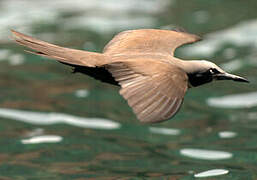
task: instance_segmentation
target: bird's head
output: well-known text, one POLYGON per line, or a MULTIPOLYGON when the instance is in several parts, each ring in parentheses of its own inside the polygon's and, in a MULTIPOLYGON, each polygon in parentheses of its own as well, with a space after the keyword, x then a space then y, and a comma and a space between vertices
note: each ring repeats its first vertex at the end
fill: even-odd
POLYGON ((241 82, 249 82, 248 80, 242 77, 228 73, 223 70, 215 64, 209 61, 204 60, 201 60, 197 61, 190 61, 190 66, 187 67, 189 67, 187 72, 189 79, 190 84, 193 86, 197 86, 210 82, 214 80, 231 80, 241 82))

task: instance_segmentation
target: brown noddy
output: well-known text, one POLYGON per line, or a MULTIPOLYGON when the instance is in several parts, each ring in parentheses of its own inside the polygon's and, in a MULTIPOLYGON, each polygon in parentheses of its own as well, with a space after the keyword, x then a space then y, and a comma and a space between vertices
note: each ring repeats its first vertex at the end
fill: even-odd
POLYGON ((55 59, 60 62, 73 67, 75 72, 80 72, 107 83, 121 86, 120 94, 127 100, 129 105, 133 110, 137 117, 142 122, 154 123, 164 121, 174 116, 179 109, 183 101, 184 96, 188 88, 199 86, 210 82, 214 80, 232 80, 242 82, 249 82, 245 78, 227 73, 215 64, 211 62, 203 60, 197 60, 187 61, 174 57, 174 51, 182 45, 196 42, 200 40, 198 36, 188 33, 169 30, 147 29, 141 29, 137 30, 131 30, 122 32, 116 35, 105 47, 102 53, 91 52, 66 48, 51 44, 12 30, 15 41, 20 44, 34 50, 29 52, 49 58, 55 59))

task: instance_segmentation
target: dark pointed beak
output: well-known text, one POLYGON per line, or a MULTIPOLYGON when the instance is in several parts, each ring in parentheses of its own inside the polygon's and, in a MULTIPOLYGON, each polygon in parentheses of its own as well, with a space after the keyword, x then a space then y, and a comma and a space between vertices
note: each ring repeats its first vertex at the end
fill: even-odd
POLYGON ((218 80, 231 80, 241 82, 245 82, 249 83, 249 81, 245 78, 235 75, 227 73, 222 73, 214 75, 214 79, 215 78, 218 80))

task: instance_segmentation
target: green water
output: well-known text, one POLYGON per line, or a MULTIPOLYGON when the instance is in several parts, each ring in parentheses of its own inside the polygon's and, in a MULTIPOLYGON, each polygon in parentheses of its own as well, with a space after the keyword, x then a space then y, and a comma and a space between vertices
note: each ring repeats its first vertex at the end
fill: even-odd
MULTIPOLYGON (((100 3, 89 1, 73 8, 59 8, 50 1, 38 1, 29 6, 28 0, 15 5, 15 1, 1 0, 0 5, 1 14, 0 21, 0 60, 0 179, 6 180, 41 179, 72 179, 76 180, 87 179, 177 179, 185 180, 196 179, 198 174, 209 170, 222 169, 224 174, 200 179, 248 180, 257 179, 257 78, 257 4, 256 0, 220 0, 206 1, 200 0, 182 1, 141 1, 120 1, 120 5, 111 0, 100 3), (19 47, 8 40, 10 28, 14 28, 41 38, 65 46, 99 52, 115 33, 129 28, 168 28, 173 24, 183 27, 189 32, 201 35, 206 39, 198 44, 181 48, 176 52, 176 56, 191 59, 208 59, 231 70, 231 72, 248 78, 252 82, 248 84, 227 81, 208 84, 188 91, 182 108, 175 118, 163 123, 151 125, 140 124, 123 98, 118 94, 119 88, 96 81, 80 74, 71 74, 71 69, 59 63, 23 52, 24 47, 19 47), (54 142, 34 143, 31 138, 46 135, 55 135, 54 142), (78 21, 77 17, 85 18, 84 27, 78 21), (91 118, 101 118, 100 126, 91 118), (212 44, 212 51, 206 49, 207 44, 212 44), (58 14, 49 15, 55 9, 58 14), (237 95, 229 99, 228 95, 237 95), (25 14, 31 11, 31 16, 25 14), (40 11, 42 15, 35 16, 40 11), (86 17, 99 17, 90 19, 86 17)), ((68 2, 60 1, 60 5, 68 2)))

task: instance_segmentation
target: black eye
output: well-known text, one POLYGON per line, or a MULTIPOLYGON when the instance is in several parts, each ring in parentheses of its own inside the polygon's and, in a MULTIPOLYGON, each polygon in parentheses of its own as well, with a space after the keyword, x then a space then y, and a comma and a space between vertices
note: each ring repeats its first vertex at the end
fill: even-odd
POLYGON ((211 74, 216 74, 220 72, 218 70, 214 68, 210 68, 209 71, 211 74))

